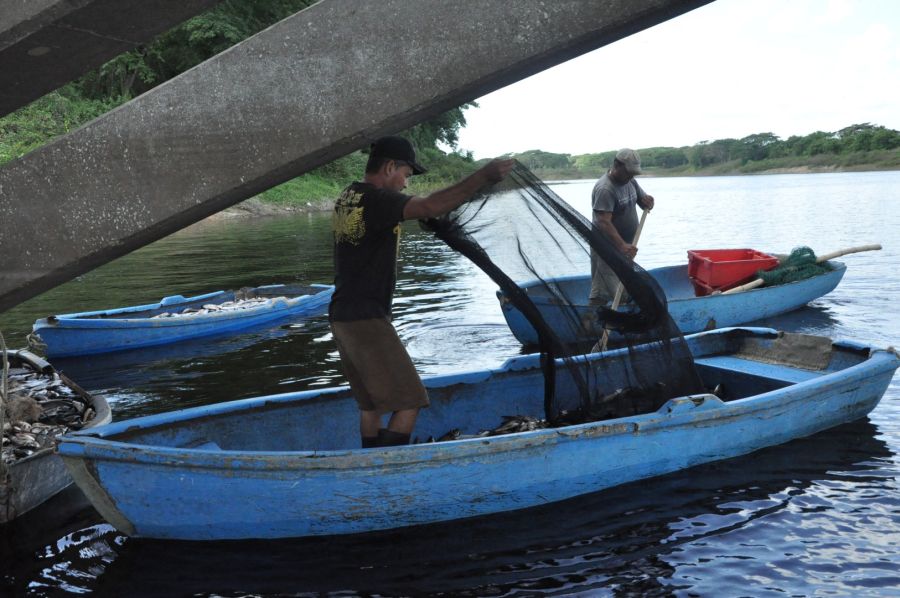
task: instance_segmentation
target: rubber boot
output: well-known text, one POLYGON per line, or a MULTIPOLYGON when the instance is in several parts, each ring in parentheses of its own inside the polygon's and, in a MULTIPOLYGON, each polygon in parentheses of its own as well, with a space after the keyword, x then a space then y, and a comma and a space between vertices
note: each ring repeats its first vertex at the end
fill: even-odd
POLYGON ((367 437, 365 436, 361 436, 361 445, 363 449, 374 448, 379 447, 379 440, 378 436, 367 437))
POLYGON ((385 429, 379 429, 378 436, 378 446, 383 447, 391 446, 408 445, 410 438, 410 434, 404 434, 385 429))

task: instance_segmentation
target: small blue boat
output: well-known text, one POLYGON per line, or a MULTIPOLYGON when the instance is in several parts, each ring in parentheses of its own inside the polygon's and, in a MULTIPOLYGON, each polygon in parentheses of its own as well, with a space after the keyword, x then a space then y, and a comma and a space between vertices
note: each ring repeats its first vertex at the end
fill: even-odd
MULTIPOLYGON (((415 432, 422 439, 459 429, 458 440, 359 450, 358 410, 347 386, 254 398, 160 414, 117 423, 64 437, 58 450, 80 488, 109 522, 126 534, 153 538, 199 540, 296 537, 367 532, 492 514, 545 504, 704 463, 738 456, 862 418, 878 404, 900 362, 895 351, 766 329, 733 328, 686 336, 704 385, 720 392, 673 398, 654 412, 580 424, 493 436, 478 435, 500 424, 507 415, 543 417, 543 381, 538 354, 513 358, 497 369, 426 378, 432 405, 421 413, 415 432)), ((603 370, 591 391, 604 394, 627 385, 628 351, 623 349, 574 357, 603 370)), ((580 401, 572 379, 562 367, 557 373, 557 398, 565 409, 580 401)))
MULTIPOLYGON (((832 270, 811 278, 774 286, 760 287, 739 293, 695 296, 694 288, 689 278, 687 264, 652 269, 647 271, 661 286, 667 298, 669 314, 684 334, 740 325, 795 310, 832 291, 840 282, 846 271, 846 265, 840 262, 829 261, 832 270)), ((590 316, 594 310, 587 304, 591 283, 590 275, 558 277, 545 282, 557 287, 558 296, 575 298, 571 304, 561 304, 556 297, 550 296, 540 280, 519 285, 526 291, 547 322, 564 344, 595 343, 604 330, 590 316)), ((502 291, 498 290, 497 295, 506 321, 515 338, 524 345, 538 345, 538 334, 520 311, 510 302, 502 291)), ((614 332, 610 338, 614 340, 618 337, 614 332)))
POLYGON ((33 334, 38 342, 44 344, 47 357, 64 357, 93 354, 154 346, 195 338, 238 331, 283 318, 316 315, 325 312, 334 290, 333 285, 313 284, 308 286, 276 284, 230 291, 218 291, 186 298, 180 295, 166 297, 157 303, 105 310, 56 315, 37 320, 33 326, 33 334))

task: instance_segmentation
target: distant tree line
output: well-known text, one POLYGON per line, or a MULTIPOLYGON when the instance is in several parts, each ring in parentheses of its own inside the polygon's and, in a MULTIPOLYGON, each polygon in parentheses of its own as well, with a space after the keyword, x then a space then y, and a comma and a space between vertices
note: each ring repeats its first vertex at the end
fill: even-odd
MULTIPOLYGON (((185 22, 147 43, 110 61, 76 81, 0 119, 0 164, 14 159, 134 98, 286 17, 313 4, 315 0, 224 0, 212 9, 185 22)), ((742 138, 705 141, 686 147, 656 147, 639 149, 646 169, 676 174, 707 173, 724 164, 732 171, 750 172, 772 166, 814 164, 844 167, 874 165, 880 168, 900 169, 900 132, 865 122, 833 132, 817 132, 783 140, 771 133, 759 133, 742 138)), ((415 142, 430 173, 413 179, 413 191, 439 187, 472 171, 474 161, 471 153, 457 151, 458 133, 466 124, 464 110, 475 103, 457 107, 401 133, 415 142)), ((331 197, 349 180, 360 176, 367 157, 361 152, 355 152, 263 194, 272 201, 296 202, 331 197)), ((545 179, 597 176, 610 166, 616 151, 574 155, 532 150, 513 155, 545 179)))
MULTIPOLYGON (((792 136, 784 140, 771 133, 758 133, 738 139, 729 138, 712 141, 702 141, 692 146, 680 147, 656 147, 639 149, 643 167, 649 169, 700 169, 719 164, 733 163, 744 165, 749 163, 789 157, 804 158, 825 155, 837 155, 884 150, 895 150, 900 148, 900 132, 870 123, 863 123, 849 126, 835 132, 818 131, 804 136, 792 136)), ((542 171, 569 171, 591 173, 608 168, 612 162, 617 150, 577 155, 554 153, 537 150, 530 150, 512 155, 531 169, 542 171)))

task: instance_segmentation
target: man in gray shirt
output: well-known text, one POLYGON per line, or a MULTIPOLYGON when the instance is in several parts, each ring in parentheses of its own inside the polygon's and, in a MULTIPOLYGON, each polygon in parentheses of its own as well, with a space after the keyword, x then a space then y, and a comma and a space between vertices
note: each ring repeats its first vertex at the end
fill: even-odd
MULTIPOLYGON (((595 184, 592 194, 593 224, 623 254, 631 260, 636 256, 637 248, 633 243, 638 223, 636 205, 650 211, 654 206, 654 198, 646 193, 633 177, 641 172, 640 156, 634 150, 625 148, 618 152, 610 169, 595 184)), ((589 301, 591 305, 603 305, 612 301, 619 282, 618 278, 607 265, 592 252, 592 283, 589 301)))

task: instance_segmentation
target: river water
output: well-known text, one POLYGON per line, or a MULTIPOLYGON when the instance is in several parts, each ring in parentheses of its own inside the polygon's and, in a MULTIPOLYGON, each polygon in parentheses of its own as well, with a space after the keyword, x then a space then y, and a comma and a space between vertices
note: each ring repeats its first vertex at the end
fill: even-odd
MULTIPOLYGON (((3 531, 0 547, 0 594, 21 595, 199 596, 422 595, 516 596, 533 594, 727 596, 900 595, 900 376, 895 378, 882 401, 867 419, 746 456, 524 512, 363 536, 258 542, 195 543, 136 540, 119 535, 72 489, 3 531)), ((647 268, 686 261, 686 250, 747 247, 778 253, 806 244, 820 254, 863 244, 882 243, 884 250, 847 256, 848 271, 837 290, 794 313, 760 323, 782 329, 857 340, 883 347, 900 344, 900 203, 900 172, 645 179, 640 182, 658 203, 642 233, 638 263, 647 268)), ((281 282, 331 282, 329 214, 304 214, 265 219, 220 219, 197 224, 0 314, 0 328, 11 347, 23 346, 33 320, 47 315, 157 301, 164 296, 281 282)), ((325 317, 313 317, 228 337, 201 340, 164 348, 54 361, 54 365, 92 392, 106 396, 117 420, 185 407, 344 383, 325 317)), ((504 324, 491 282, 472 265, 410 222, 404 226, 394 321, 422 375, 496 366, 522 350, 504 324)), ((553 184, 555 192, 587 213, 592 181, 553 184)))

